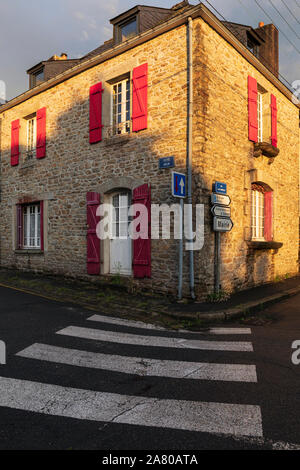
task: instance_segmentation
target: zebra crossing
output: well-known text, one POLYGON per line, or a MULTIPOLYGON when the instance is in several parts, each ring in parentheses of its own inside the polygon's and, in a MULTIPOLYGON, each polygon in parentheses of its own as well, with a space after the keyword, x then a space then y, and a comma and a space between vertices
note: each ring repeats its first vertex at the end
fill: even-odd
MULTIPOLYGON (((240 384, 257 385, 256 366, 248 362, 254 349, 250 340, 251 328, 214 328, 195 333, 175 332, 149 324, 99 315, 94 315, 84 320, 84 326, 70 325, 62 329, 58 329, 53 336, 53 344, 35 343, 16 353, 16 357, 37 362, 46 368, 49 363, 100 374, 118 373, 127 376, 146 377, 153 381, 168 380, 168 386, 178 380, 182 383, 192 383, 196 386, 206 383, 226 383, 234 387, 240 384), (207 360, 210 354, 229 355, 228 361, 207 360), (178 351, 195 355, 196 360, 178 359, 178 351), (246 359, 244 363, 231 360, 237 353, 246 359), (94 344, 101 344, 101 352, 95 351, 94 344), (73 347, 67 343, 68 337, 72 341, 73 347), (122 348, 126 348, 126 354, 122 353, 122 348)), ((0 377, 0 407, 4 407, 48 415, 101 422, 207 433, 214 433, 231 436, 262 437, 263 433, 261 410, 259 404, 231 403, 211 400, 209 395, 206 400, 182 398, 178 399, 142 394, 132 394, 118 390, 102 391, 85 386, 75 387, 9 377, 0 377)))

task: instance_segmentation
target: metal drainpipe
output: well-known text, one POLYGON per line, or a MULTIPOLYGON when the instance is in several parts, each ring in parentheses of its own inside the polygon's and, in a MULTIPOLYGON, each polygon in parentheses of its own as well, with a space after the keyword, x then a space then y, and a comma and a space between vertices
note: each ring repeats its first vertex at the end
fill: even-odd
MULTIPOLYGON (((188 204, 192 205, 192 155, 193 147, 192 149, 193 127, 192 129, 193 123, 193 43, 192 45, 193 37, 193 22, 191 16, 188 19, 188 42, 187 49, 188 71, 188 118, 187 122, 188 132, 187 164, 188 188, 188 204)), ((189 267, 190 289, 191 298, 195 300, 194 283, 194 254, 193 250, 189 250, 189 267)), ((189 233, 192 234, 193 220, 192 221, 193 213, 192 208, 189 212, 189 218, 188 222, 189 226, 189 233)))

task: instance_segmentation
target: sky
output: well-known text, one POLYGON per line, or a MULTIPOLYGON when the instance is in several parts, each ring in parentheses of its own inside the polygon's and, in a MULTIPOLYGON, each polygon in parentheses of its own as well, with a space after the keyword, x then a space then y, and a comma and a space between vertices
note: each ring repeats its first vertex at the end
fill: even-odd
MULTIPOLYGON (((78 58, 100 45, 106 40, 112 37, 112 27, 109 22, 110 19, 138 4, 157 6, 169 8, 180 0, 41 0, 0 0, 0 40, 1 50, 0 73, 0 96, 6 85, 6 99, 11 99, 28 89, 28 76, 25 71, 40 61, 47 59, 55 54, 67 53, 70 58, 78 58)), ((258 0, 257 4, 254 0, 209 0, 212 5, 228 20, 257 27, 260 20, 266 23, 271 22, 267 15, 260 9, 259 4, 269 14, 275 23, 291 41, 293 45, 280 33, 280 72, 290 83, 300 79, 300 0, 258 0), (276 7, 286 20, 289 26, 285 22, 275 10, 272 4, 276 7)), ((190 0, 191 4, 196 5, 198 0, 190 0)), ((215 13, 206 1, 202 2, 215 13)))

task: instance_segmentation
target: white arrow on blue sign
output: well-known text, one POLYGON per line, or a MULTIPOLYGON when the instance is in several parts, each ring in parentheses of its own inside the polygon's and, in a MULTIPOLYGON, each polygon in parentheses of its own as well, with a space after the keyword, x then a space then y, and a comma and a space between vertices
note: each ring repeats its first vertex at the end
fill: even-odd
POLYGON ((172 172, 172 194, 174 197, 185 198, 186 196, 186 175, 181 173, 176 172, 172 172))

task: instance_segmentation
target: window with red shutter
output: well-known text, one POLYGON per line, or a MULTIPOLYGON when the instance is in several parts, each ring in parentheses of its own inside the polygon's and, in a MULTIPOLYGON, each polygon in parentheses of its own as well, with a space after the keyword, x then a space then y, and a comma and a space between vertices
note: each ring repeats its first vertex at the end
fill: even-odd
POLYGON ((148 64, 146 63, 142 65, 133 69, 132 80, 132 131, 136 132, 147 128, 148 102, 148 64))
POLYGON ((264 237, 266 241, 271 241, 273 238, 273 229, 272 225, 273 213, 273 192, 271 191, 266 191, 264 195, 264 204, 265 208, 264 213, 264 237))
POLYGON ((89 140, 91 144, 96 143, 102 140, 102 95, 103 91, 102 86, 102 82, 94 85, 90 87, 90 96, 89 121, 90 119, 89 126, 89 140))
POLYGON ((46 107, 39 109, 36 114, 36 140, 37 138, 36 145, 36 158, 39 159, 44 158, 46 155, 46 107))
POLYGON ((252 77, 248 75, 248 124, 249 140, 254 142, 258 142, 258 99, 257 80, 252 77))
POLYGON ((100 241, 97 235, 96 228, 97 230, 97 225, 100 219, 96 214, 98 208, 100 204, 100 194, 93 192, 88 192, 86 197, 87 211, 87 273, 91 275, 100 275, 100 241))
MULTIPOLYGON (((151 187, 146 184, 143 185, 138 187, 133 190, 133 204, 141 204, 145 205, 148 211, 148 238, 146 239, 139 238, 133 241, 133 269, 135 278, 151 278, 151 187)), ((137 227, 137 231, 139 231, 140 227, 137 227)), ((135 216, 138 217, 138 214, 135 216)))
POLYGON ((272 93, 271 96, 271 142, 274 147, 277 147, 277 102, 276 98, 272 93))
POLYGON ((17 166, 19 163, 19 135, 20 123, 19 118, 11 123, 11 166, 17 166))

